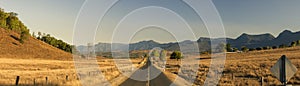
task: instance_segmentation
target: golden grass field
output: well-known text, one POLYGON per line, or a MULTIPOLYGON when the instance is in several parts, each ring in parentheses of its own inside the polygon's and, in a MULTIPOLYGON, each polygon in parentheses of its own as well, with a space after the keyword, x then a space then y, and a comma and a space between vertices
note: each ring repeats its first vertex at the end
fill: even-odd
MULTIPOLYGON (((14 32, 10 32, 2 29, 0 29, 0 85, 15 85, 16 76, 20 76, 20 85, 33 85, 33 83, 40 85, 46 85, 46 76, 48 79, 48 85, 71 85, 76 86, 81 85, 79 81, 74 68, 74 62, 72 58, 72 54, 68 53, 46 44, 38 40, 31 37, 23 44, 20 43, 15 39, 10 36, 18 37, 18 34, 14 32), (68 80, 65 79, 68 74, 68 80)), ((300 66, 300 47, 294 47, 290 48, 278 49, 270 50, 254 51, 243 53, 227 53, 226 57, 225 68, 221 79, 218 84, 221 85, 238 85, 242 86, 249 85, 260 85, 261 81, 260 78, 263 77, 263 85, 280 85, 279 79, 278 81, 275 76, 271 74, 270 69, 275 63, 282 55, 286 55, 291 61, 299 70, 300 66)), ((113 67, 109 70, 101 70, 106 75, 105 78, 111 82, 115 83, 118 82, 122 82, 123 81, 115 78, 122 76, 116 68, 114 63, 112 59, 103 58, 99 58, 97 63, 99 64, 99 69, 106 67, 113 67)), ((210 54, 198 56, 194 56, 201 59, 195 59, 200 61, 199 67, 196 80, 194 84, 197 85, 203 85, 204 82, 211 63, 210 54)), ((177 77, 174 73, 178 72, 180 61, 168 59, 167 62, 167 66, 170 66, 166 70, 165 74, 172 80, 177 77)), ((300 73, 298 72, 289 80, 288 84, 293 84, 300 85, 300 73)), ((142 61, 142 59, 132 59, 133 63, 138 67, 138 63, 142 61)), ((118 85, 117 83, 112 85, 118 85)))
MULTIPOLYGON (((222 77, 218 84, 221 85, 238 85, 242 86, 249 85, 260 85, 260 78, 264 76, 264 85, 280 85, 280 82, 271 74, 270 69, 281 56, 285 54, 298 69, 300 66, 300 52, 300 47, 294 47, 292 48, 280 49, 270 50, 256 51, 244 53, 228 53, 227 55, 224 72, 222 77), (232 79, 232 73, 235 76, 232 79)), ((15 83, 16 76, 20 76, 20 84, 27 85, 32 85, 35 78, 36 84, 45 84, 45 77, 48 77, 48 84, 55 85, 80 85, 80 83, 77 79, 75 72, 74 65, 73 61, 47 60, 24 59, 20 59, 0 58, 0 81, 1 85, 14 85, 15 83), (68 80, 66 80, 66 75, 68 75, 68 80)), ((202 85, 206 78, 206 74, 209 70, 210 63, 210 59, 199 59, 199 67, 198 77, 194 84, 198 85, 202 85)), ((176 69, 176 65, 180 63, 180 61, 172 60, 169 59, 167 64, 172 66, 174 68, 167 69, 167 75, 169 75, 170 79, 174 79, 176 74, 172 74, 172 69, 176 69)), ((102 58, 98 60, 100 67, 114 66, 113 60, 102 58)), ((291 78, 288 83, 291 84, 300 84, 300 73, 298 72, 291 78)), ((111 80, 116 77, 121 73, 117 72, 108 72, 102 71, 106 74, 106 79, 111 80)), ((138 64, 142 59, 134 59, 134 63, 138 64)), ((201 55, 200 58, 209 58, 209 55, 201 55)))
MULTIPOLYGON (((35 81, 36 86, 37 85, 46 85, 46 76, 48 79, 48 85, 71 85, 76 86, 80 85, 80 83, 76 74, 74 67, 74 62, 72 61, 47 60, 22 59, 18 59, 0 58, 0 85, 15 85, 16 77, 16 76, 20 76, 20 79, 19 84, 22 85, 33 85, 35 81), (68 76, 68 79, 66 79, 66 76, 68 76)), ((105 74, 105 78, 110 81, 119 76, 120 72, 116 69, 114 63, 112 59, 98 59, 99 69, 103 69, 103 70, 100 71, 105 74), (108 70, 104 70, 103 68, 104 67, 110 67, 113 69, 108 68, 108 70)), ((134 59, 131 61, 135 64, 137 64, 142 60, 140 59, 134 59)))
MULTIPOLYGON (((263 85, 281 85, 280 81, 271 73, 270 69, 277 61, 282 55, 286 55, 287 57, 298 69, 299 71, 300 66, 300 47, 293 47, 291 48, 279 49, 269 50, 255 51, 243 53, 227 53, 226 57, 225 68, 222 75, 221 79, 218 84, 218 85, 223 86, 229 86, 227 85, 236 86, 259 86, 261 83, 261 77, 263 77, 263 85)), ((199 67, 197 77, 197 79, 194 84, 197 85, 203 85, 211 63, 211 59, 206 59, 211 57, 209 56, 211 55, 202 55, 200 56, 199 67)), ((300 72, 298 71, 289 81, 288 84, 299 85, 300 85, 300 72)), ((167 64, 173 66, 171 67, 176 67, 174 66, 178 64, 181 62, 174 60, 168 60, 167 64)), ((170 68, 166 71, 172 72, 177 71, 176 68, 170 68)))
MULTIPOLYGON (((227 55, 224 72, 222 77, 218 84, 221 85, 239 85, 243 86, 248 85, 260 85, 260 78, 264 76, 264 85, 280 85, 280 82, 271 74, 270 69, 281 56, 285 54, 298 69, 300 66, 300 52, 300 47, 294 47, 292 48, 280 49, 270 50, 256 51, 244 53, 228 53, 227 55), (232 73, 235 76, 232 79, 232 73)), ((0 85, 14 85, 15 83, 16 76, 20 76, 20 84, 27 85, 32 85, 34 82, 34 78, 36 84, 45 84, 45 77, 48 77, 48 84, 53 85, 80 85, 75 73, 74 64, 72 60, 68 61, 52 60, 46 60, 24 59, 0 58, 0 85), (66 80, 66 75, 68 75, 68 80, 66 80)), ((198 85, 202 85, 206 78, 206 74, 209 70, 210 63, 210 59, 199 59, 199 67, 198 77, 194 84, 198 85)), ((167 73, 171 79, 177 78, 170 72, 175 72, 172 69, 176 68, 180 61, 172 60, 169 59, 167 63, 173 67, 165 70, 170 73, 167 73)), ((98 60, 100 67, 114 66, 114 63, 112 59, 102 58, 98 60)), ((300 84, 300 73, 298 72, 291 78, 288 83, 291 84, 300 84)), ((111 80, 116 77, 121 73, 117 72, 108 72, 102 71, 106 74, 106 79, 111 80)), ((142 59, 134 59, 134 63, 138 64, 142 59)), ((200 58, 209 58, 209 55, 201 55, 200 58)))

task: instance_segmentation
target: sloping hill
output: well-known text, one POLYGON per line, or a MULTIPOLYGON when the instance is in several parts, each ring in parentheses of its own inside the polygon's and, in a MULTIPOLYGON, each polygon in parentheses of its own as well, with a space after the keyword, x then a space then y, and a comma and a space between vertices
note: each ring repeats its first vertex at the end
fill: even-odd
POLYGON ((68 53, 45 43, 34 38, 30 36, 28 36, 28 38, 23 44, 18 41, 20 35, 15 32, 1 28, 0 29, 0 58, 8 58, 27 59, 45 59, 64 60, 72 60, 72 54, 68 53))

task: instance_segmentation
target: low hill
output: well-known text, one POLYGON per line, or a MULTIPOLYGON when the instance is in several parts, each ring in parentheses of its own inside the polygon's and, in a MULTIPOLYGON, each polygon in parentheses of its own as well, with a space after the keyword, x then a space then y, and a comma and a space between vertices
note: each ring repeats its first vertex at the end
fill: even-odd
POLYGON ((0 28, 0 58, 8 58, 27 59, 44 59, 63 60, 72 60, 72 54, 61 50, 45 43, 30 36, 25 40, 24 39, 24 43, 20 43, 18 40, 20 36, 21 35, 13 31, 0 28))

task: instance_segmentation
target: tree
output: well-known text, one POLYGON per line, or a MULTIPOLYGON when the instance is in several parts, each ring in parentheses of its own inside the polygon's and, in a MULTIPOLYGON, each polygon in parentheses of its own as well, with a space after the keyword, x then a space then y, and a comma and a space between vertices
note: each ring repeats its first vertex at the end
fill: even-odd
POLYGON ((294 47, 297 45, 297 44, 298 43, 294 41, 290 43, 292 44, 289 46, 294 47))
POLYGON ((296 43, 298 47, 300 44, 300 40, 297 40, 296 43))
POLYGON ((238 48, 232 48, 233 50, 233 52, 238 52, 239 51, 238 48))
POLYGON ((272 46, 272 49, 277 49, 277 46, 272 46))
POLYGON ((160 54, 158 50, 153 50, 151 54, 151 56, 158 57, 160 56, 160 54))
POLYGON ((263 47, 263 50, 267 50, 271 48, 268 46, 265 47, 263 47))
POLYGON ((159 58, 161 58, 159 59, 165 61, 166 59, 166 54, 167 54, 165 50, 161 50, 159 58))
POLYGON ((249 51, 254 51, 255 49, 254 48, 250 48, 249 51))
POLYGON ((42 33, 40 32, 38 32, 38 38, 41 38, 42 33))
POLYGON ((232 52, 233 51, 230 44, 226 44, 226 51, 228 52, 232 52))
POLYGON ((25 31, 22 31, 20 35, 20 40, 19 38, 20 43, 24 43, 24 40, 26 40, 28 35, 27 33, 29 32, 25 31))
POLYGON ((249 50, 246 46, 242 46, 241 50, 244 52, 250 51, 249 50))
POLYGON ((36 38, 35 32, 32 32, 32 37, 36 38))
POLYGON ((182 58, 181 52, 177 51, 175 51, 171 54, 170 59, 177 59, 177 60, 182 58))
POLYGON ((278 48, 283 48, 288 47, 284 44, 282 44, 278 46, 280 47, 278 48))
POLYGON ((256 48, 256 50, 263 50, 261 49, 263 48, 260 47, 256 48))

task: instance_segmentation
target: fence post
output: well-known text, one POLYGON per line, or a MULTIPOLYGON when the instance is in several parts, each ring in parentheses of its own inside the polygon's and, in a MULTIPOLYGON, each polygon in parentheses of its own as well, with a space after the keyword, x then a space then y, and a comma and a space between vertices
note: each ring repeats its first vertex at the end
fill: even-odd
POLYGON ((46 85, 48 85, 48 77, 45 77, 46 81, 46 85))
POLYGON ((20 76, 17 76, 16 79, 16 84, 15 82, 16 86, 18 86, 19 82, 20 76))
POLYGON ((33 81, 33 85, 35 86, 36 81, 34 77, 33 81))
POLYGON ((264 79, 262 75, 261 80, 261 86, 265 85, 262 83, 264 83, 264 79))
POLYGON ((66 81, 68 81, 68 75, 66 75, 66 81))

